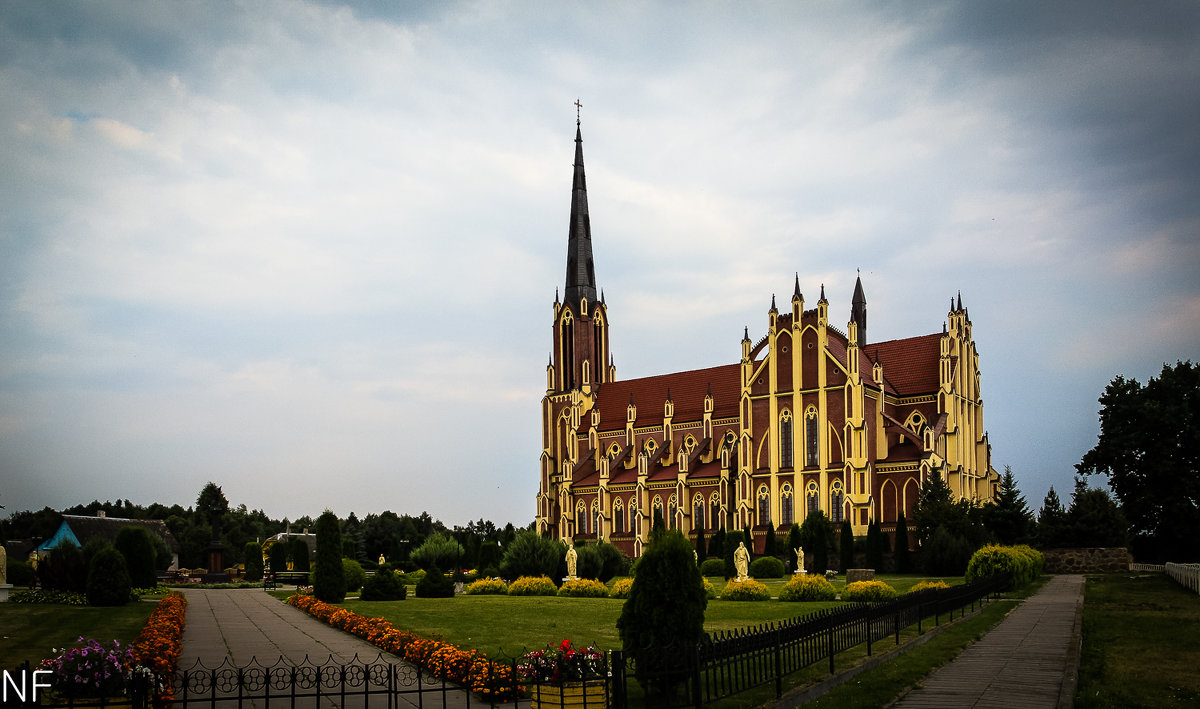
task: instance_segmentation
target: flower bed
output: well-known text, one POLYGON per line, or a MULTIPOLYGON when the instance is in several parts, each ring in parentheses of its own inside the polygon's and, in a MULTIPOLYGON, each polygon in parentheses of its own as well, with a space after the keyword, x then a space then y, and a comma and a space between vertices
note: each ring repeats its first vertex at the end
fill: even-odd
POLYGON ((508 593, 508 586, 506 582, 501 579, 495 578, 488 578, 475 581, 466 586, 465 591, 466 595, 504 595, 508 593))
POLYGON ((554 583, 550 578, 545 576, 537 577, 524 576, 517 579, 510 584, 508 591, 509 595, 518 596, 537 596, 541 595, 550 596, 556 595, 558 590, 554 583))
POLYGON ((159 677, 159 685, 155 689, 155 705, 168 705, 174 698, 170 680, 176 670, 182 647, 187 601, 182 593, 171 591, 158 604, 132 646, 134 661, 137 665, 149 669, 159 677))
POLYGON ((124 691, 125 669, 133 663, 133 656, 129 648, 121 649, 119 641, 113 640, 110 649, 93 639, 86 639, 82 636, 76 641, 82 644, 78 647, 51 650, 57 654, 55 658, 43 660, 39 669, 50 671, 50 684, 54 691, 66 698, 101 697, 120 695, 124 691))
POLYGON ((620 599, 624 599, 628 598, 633 584, 633 577, 627 577, 616 580, 609 593, 610 597, 620 599))
POLYGON ((608 596, 608 590, 606 586, 598 580, 590 579, 577 579, 566 581, 558 590, 557 595, 567 597, 603 598, 608 596))
POLYGON ((314 596, 297 594, 289 597, 287 603, 334 627, 362 638, 383 650, 394 654, 427 670, 437 678, 463 685, 482 698, 502 701, 516 697, 521 689, 513 676, 511 666, 490 661, 483 653, 475 649, 465 650, 449 643, 422 637, 412 632, 400 630, 385 619, 364 617, 348 610, 319 601, 314 596))
POLYGON ((87 598, 83 594, 67 591, 34 589, 13 592, 9 599, 12 603, 35 604, 55 604, 79 606, 88 606, 87 598))
POLYGON ((919 582, 910 588, 909 592, 913 593, 925 590, 934 589, 949 589, 950 587, 948 583, 942 580, 936 580, 932 581, 923 581, 919 582))

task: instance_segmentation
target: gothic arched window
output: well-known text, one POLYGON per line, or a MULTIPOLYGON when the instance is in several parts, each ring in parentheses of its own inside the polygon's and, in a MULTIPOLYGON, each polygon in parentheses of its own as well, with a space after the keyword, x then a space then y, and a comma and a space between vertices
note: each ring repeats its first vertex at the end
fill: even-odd
POLYGON ((781 499, 781 526, 789 527, 794 523, 793 489, 791 485, 786 483, 782 486, 780 495, 781 499))
POLYGON ((575 534, 585 534, 587 531, 587 517, 585 503, 581 501, 577 504, 575 518, 575 534))
POLYGON ((618 497, 613 504, 613 533, 623 533, 627 531, 625 524, 624 510, 622 502, 618 497))
POLYGON ((702 529, 706 527, 705 520, 705 506, 703 497, 698 494, 694 497, 693 504, 692 522, 693 528, 702 529))
POLYGON ((766 524, 770 523, 770 498, 769 491, 766 485, 762 485, 758 490, 757 498, 758 508, 758 524, 766 524))
POLYGON ((841 481, 835 481, 832 486, 831 495, 831 522, 839 522, 843 521, 844 495, 841 481))
POLYGON ((810 482, 806 488, 807 506, 808 513, 816 512, 819 508, 818 489, 816 482, 810 482))
POLYGON ((713 530, 719 529, 721 527, 720 522, 720 499, 719 492, 714 491, 710 498, 710 509, 711 513, 709 518, 711 522, 713 530))
POLYGON ((669 498, 668 503, 668 518, 666 521, 666 527, 669 529, 677 528, 678 524, 677 520, 678 506, 676 495, 672 494, 669 498))
POLYGON ((806 466, 813 467, 819 466, 820 462, 819 447, 819 434, 817 413, 815 408, 811 407, 806 411, 805 422, 806 456, 806 466))
POLYGON ((793 444, 792 417, 790 411, 785 409, 780 416, 780 468, 789 469, 793 467, 793 444))

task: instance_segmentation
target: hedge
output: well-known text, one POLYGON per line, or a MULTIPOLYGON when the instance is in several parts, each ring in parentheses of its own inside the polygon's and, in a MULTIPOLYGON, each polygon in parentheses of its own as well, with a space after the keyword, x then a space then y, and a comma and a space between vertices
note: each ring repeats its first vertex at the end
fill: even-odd
POLYGON ((495 578, 485 578, 473 582, 466 586, 464 592, 468 595, 504 595, 508 593, 508 584, 501 579, 495 578))
POLYGON ((855 602, 875 602, 895 599, 898 595, 896 589, 880 580, 871 580, 869 581, 861 581, 848 584, 842 591, 840 600, 855 602))
POLYGON ((508 590, 509 595, 516 596, 552 596, 557 595, 557 588, 551 579, 545 576, 536 577, 524 576, 512 582, 508 590))
POLYGON ((796 602, 831 601, 835 599, 837 594, 835 589, 828 579, 820 575, 796 574, 786 583, 779 596, 781 601, 796 602))
POLYGON ((785 565, 781 560, 773 556, 764 556, 753 560, 749 566, 749 576, 756 578, 766 578, 777 579, 782 577, 785 572, 785 565))
POLYGON ((965 580, 969 582, 989 577, 998 573, 1007 573, 1011 574, 1009 589, 1016 589, 1026 586, 1041 574, 1044 567, 1044 556, 1027 545, 1013 546, 988 545, 975 552, 968 564, 965 580))
POLYGON ((557 596, 570 597, 604 598, 608 596, 608 590, 605 584, 598 580, 592 579, 581 578, 564 582, 557 592, 557 596))
POLYGON ((765 601, 770 599, 770 593, 765 585, 753 579, 747 579, 743 581, 729 580, 721 593, 721 600, 744 601, 765 601))

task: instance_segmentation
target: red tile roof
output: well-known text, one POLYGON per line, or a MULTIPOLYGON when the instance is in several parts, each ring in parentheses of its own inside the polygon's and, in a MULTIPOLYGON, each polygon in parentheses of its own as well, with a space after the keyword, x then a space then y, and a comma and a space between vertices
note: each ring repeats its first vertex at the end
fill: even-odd
POLYGON ((939 386, 940 332, 922 336, 869 344, 863 348, 869 359, 879 361, 883 368, 884 379, 901 396, 935 392, 939 386))
POLYGON ((663 408, 669 388, 674 405, 674 421, 700 421, 703 417, 704 399, 710 385, 714 399, 714 418, 737 416, 740 394, 740 363, 709 368, 606 383, 598 387, 597 404, 600 414, 600 430, 609 431, 624 428, 631 393, 638 410, 636 425, 640 427, 662 424, 663 408))

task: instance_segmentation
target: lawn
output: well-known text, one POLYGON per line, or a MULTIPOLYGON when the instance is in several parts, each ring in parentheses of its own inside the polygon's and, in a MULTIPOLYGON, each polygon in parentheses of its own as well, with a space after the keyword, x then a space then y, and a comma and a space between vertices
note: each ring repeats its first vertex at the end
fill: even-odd
POLYGON ((153 599, 118 607, 100 607, 6 603, 0 605, 0 667, 11 669, 27 660, 34 664, 54 655, 52 649, 73 645, 79 637, 93 638, 107 644, 113 640, 119 640, 123 646, 133 641, 140 632, 158 599, 153 599))
POLYGON ((1083 644, 1076 707, 1083 709, 1114 707, 1200 707, 1200 597, 1177 584, 1164 574, 1112 574, 1088 577, 1083 614, 1083 644))
MULTIPOLYGON (((410 591, 409 599, 401 602, 368 602, 349 599, 341 606, 365 616, 385 618, 398 627, 428 636, 436 636, 464 647, 476 648, 493 657, 512 656, 560 642, 566 638, 606 649, 619 648, 621 644, 615 625, 624 601, 616 599, 591 599, 546 597, 460 596, 449 599, 423 599, 414 597, 410 591)), ((839 605, 835 602, 822 603, 746 602, 710 600, 705 613, 705 630, 710 631, 728 631, 794 618, 839 605)), ((925 578, 913 576, 887 576, 879 577, 903 592, 925 578)), ((785 580, 767 580, 766 584, 775 596, 785 580)), ((725 582, 723 578, 711 578, 719 593, 725 582)), ((960 577, 944 579, 951 583, 963 583, 960 577)), ((835 587, 840 589, 845 583, 835 581, 835 587)))

